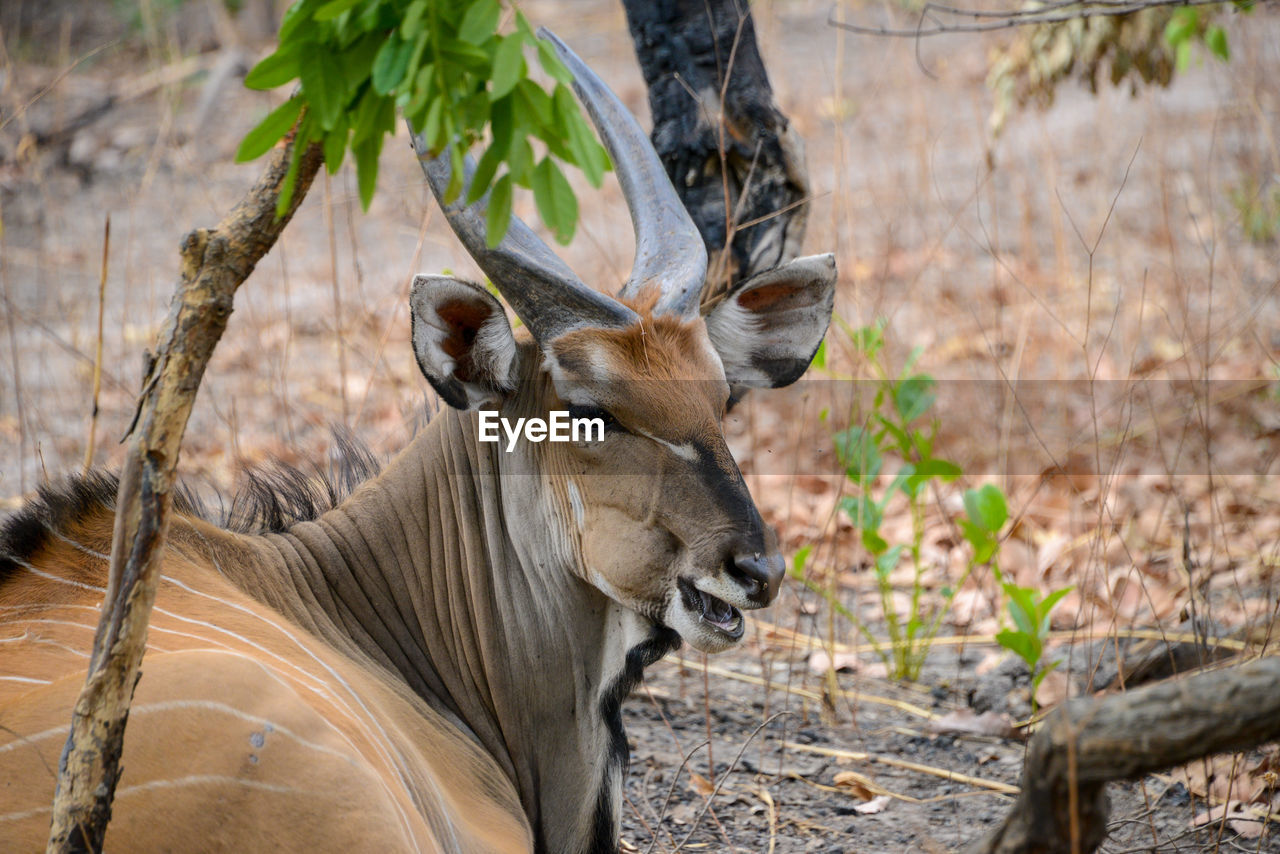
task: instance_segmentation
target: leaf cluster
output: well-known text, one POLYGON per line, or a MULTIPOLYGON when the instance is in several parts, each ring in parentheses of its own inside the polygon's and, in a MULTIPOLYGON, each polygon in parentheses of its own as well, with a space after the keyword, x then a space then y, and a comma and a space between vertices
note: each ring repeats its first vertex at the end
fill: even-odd
MULTIPOLYGON (((1176 71, 1183 71, 1190 65, 1193 44, 1199 44, 1223 62, 1231 57, 1226 34, 1218 20, 1227 8, 1247 12, 1252 8, 1251 0, 1177 8, 1162 6, 1114 16, 1068 17, 1074 9, 1084 10, 1084 4, 1062 8, 1064 19, 1023 27, 1009 45, 993 52, 987 82, 996 97, 989 123, 995 136, 999 134, 1013 108, 1034 103, 1044 108, 1052 105, 1057 86, 1066 79, 1077 78, 1096 94, 1101 80, 1117 87, 1127 82, 1133 92, 1140 84, 1168 86, 1176 71)), ((1045 6, 1040 1, 1024 5, 1029 9, 1045 6)))
MULTIPOLYGON (((837 318, 852 346, 875 377, 873 397, 865 413, 849 427, 832 435, 836 453, 852 487, 840 506, 858 530, 862 543, 871 557, 886 624, 889 644, 883 645, 860 623, 856 623, 896 678, 916 679, 955 591, 951 587, 942 591, 943 605, 927 613, 925 602, 923 545, 925 502, 930 485, 952 482, 963 473, 958 465, 933 453, 939 423, 928 415, 936 402, 935 379, 914 367, 922 353, 914 350, 901 372, 890 373, 883 358, 884 321, 853 330, 837 318), (880 530, 890 503, 900 497, 905 500, 912 518, 912 541, 891 544, 880 530), (892 572, 908 557, 914 570, 908 613, 900 615, 893 604, 892 572), (896 466, 890 478, 885 471, 887 460, 896 466)), ((836 609, 851 618, 846 610, 836 609)))
MULTIPOLYGON (((362 204, 367 208, 375 191, 379 157, 386 137, 394 132, 398 109, 435 155, 448 151, 456 178, 447 195, 450 202, 460 193, 464 151, 488 136, 468 197, 469 203, 489 192, 488 233, 492 244, 501 239, 509 222, 513 185, 532 189, 541 218, 561 242, 570 241, 578 219, 577 201, 560 164, 576 165, 596 187, 610 164, 569 90, 572 78, 549 44, 539 39, 521 12, 515 11, 509 33, 500 32, 504 14, 499 0, 298 0, 284 16, 277 49, 251 69, 245 85, 266 90, 297 82, 294 94, 247 134, 237 153, 237 161, 251 160, 265 153, 296 125, 296 153, 314 143, 322 144, 326 169, 336 173, 349 150, 354 160, 362 204), (525 48, 532 48, 553 85, 549 92, 530 77, 525 48), (540 156, 530 140, 540 143, 540 156)), ((295 153, 294 168, 281 194, 281 210, 289 204, 299 155, 295 153)))
POLYGON ((1017 655, 1027 664, 1032 676, 1032 702, 1034 708, 1036 691, 1043 680, 1060 662, 1056 660, 1043 662, 1044 644, 1049 632, 1052 611, 1062 599, 1075 588, 1070 586, 1054 590, 1043 596, 1034 588, 1024 587, 1005 581, 1000 585, 1007 598, 1007 606, 1015 628, 1006 628, 997 633, 996 640, 1000 645, 1017 655))

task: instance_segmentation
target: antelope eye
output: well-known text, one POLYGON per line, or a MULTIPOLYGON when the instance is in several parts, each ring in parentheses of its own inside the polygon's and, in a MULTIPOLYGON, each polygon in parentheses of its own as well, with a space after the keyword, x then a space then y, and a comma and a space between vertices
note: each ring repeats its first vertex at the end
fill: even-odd
POLYGON ((587 406, 569 403, 568 410, 570 418, 575 420, 582 419, 600 419, 604 424, 605 432, 626 432, 612 415, 603 408, 596 406, 587 406))

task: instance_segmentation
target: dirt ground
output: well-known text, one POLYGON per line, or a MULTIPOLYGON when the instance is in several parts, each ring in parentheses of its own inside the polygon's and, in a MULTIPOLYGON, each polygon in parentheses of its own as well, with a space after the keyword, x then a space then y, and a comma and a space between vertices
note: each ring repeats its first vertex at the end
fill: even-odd
MULTIPOLYGON (((998 140, 988 130, 987 52, 1009 34, 904 41, 856 36, 828 26, 829 2, 777 0, 752 5, 777 100, 806 140, 813 193, 806 251, 835 251, 840 272, 837 312, 850 328, 884 318, 892 370, 919 350, 918 366, 937 378, 938 451, 963 466, 965 477, 929 498, 922 547, 926 607, 961 576, 968 554, 954 527, 963 488, 991 481, 1006 490, 1015 521, 1002 543, 1001 566, 1012 580, 1042 590, 1075 587, 1055 614, 1053 654, 1065 660, 1039 700, 1046 706, 1079 692, 1140 629, 1176 630, 1193 613, 1255 654, 1269 649, 1280 565, 1280 166, 1280 16, 1267 7, 1229 20, 1230 64, 1199 56, 1168 90, 1090 92, 1065 83, 1052 109, 1016 113, 998 140), (1247 235, 1245 218, 1259 209, 1277 219, 1270 235, 1247 235)), ((165 316, 183 233, 218 221, 261 168, 232 162, 240 137, 284 96, 243 90, 237 74, 271 48, 215 2, 140 5, 11 0, 0 11, 4 51, 0 62, 0 493, 11 508, 44 479, 81 468, 92 433, 94 465, 118 463, 146 348, 165 316), (90 420, 105 226, 109 217, 98 419, 90 420)), ((753 624, 742 650, 708 660, 690 652, 659 662, 625 709, 632 756, 623 843, 639 851, 951 851, 995 824, 1010 804, 1025 746, 1019 738, 947 733, 948 715, 972 706, 1023 721, 1030 712, 1027 676, 990 641, 1003 618, 991 573, 977 571, 961 589, 918 683, 889 681, 859 630, 826 601, 795 583, 753 624), (852 671, 828 674, 818 654, 841 659, 852 671)), ((202 488, 230 491, 247 465, 324 461, 333 425, 349 426, 383 456, 393 454, 435 406, 408 350, 407 287, 415 271, 476 272, 437 217, 403 133, 385 148, 376 200, 361 213, 351 169, 317 182, 294 222, 243 290, 188 430, 181 470, 202 488)), ((755 395, 726 427, 763 512, 778 529, 788 554, 812 545, 807 574, 879 638, 885 625, 866 555, 837 503, 850 488, 832 453, 831 433, 862 416, 866 371, 837 325, 828 338, 828 366, 788 392, 755 395)), ((1115 786, 1111 851, 1280 851, 1280 834, 1236 821, 1191 826, 1213 798, 1250 801, 1265 817, 1273 796, 1265 750, 1115 786)), ((521 7, 572 44, 642 118, 646 98, 618 5, 606 1, 530 0, 521 7)), ((576 241, 561 253, 584 279, 608 290, 625 278, 634 244, 616 183, 596 192, 577 181, 583 216, 576 241)), ((910 537, 910 514, 893 505, 883 531, 897 543, 910 537)), ((878 23, 885 9, 854 5, 841 13, 878 23)), ((906 570, 893 575, 901 608, 912 584, 906 570)), ((532 199, 522 198, 515 211, 533 223, 532 199)))

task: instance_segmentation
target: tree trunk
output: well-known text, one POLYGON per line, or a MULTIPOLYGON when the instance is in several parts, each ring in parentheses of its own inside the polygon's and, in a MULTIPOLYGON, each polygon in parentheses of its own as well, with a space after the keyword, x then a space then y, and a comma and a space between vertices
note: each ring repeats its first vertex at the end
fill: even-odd
POLYGON ((277 199, 293 155, 292 134, 273 151, 264 175, 216 228, 194 230, 183 239, 181 276, 155 358, 144 385, 119 488, 108 583, 86 682, 73 711, 71 729, 61 759, 47 852, 101 852, 120 770, 119 763, 129 709, 145 648, 149 616, 155 597, 169 517, 170 496, 181 440, 207 363, 231 313, 235 292, 274 243, 306 193, 322 159, 320 147, 314 144, 301 157, 290 208, 282 218, 276 219, 277 199))
POLYGON ((801 142, 776 104, 759 52, 748 7, 742 0, 623 0, 639 63, 648 86, 653 125, 652 140, 677 191, 705 240, 711 262, 707 277, 708 297, 751 275, 779 266, 799 254, 807 213, 808 184, 801 142))
POLYGON ((1030 743, 1025 760, 1020 795, 1000 829, 966 849, 966 854, 1084 854, 1095 851, 1105 838, 1109 806, 1104 787, 1108 781, 1134 778, 1214 754, 1249 748, 1280 737, 1280 657, 1269 657, 1231 668, 1096 699, 1078 697, 1051 713, 1030 743))

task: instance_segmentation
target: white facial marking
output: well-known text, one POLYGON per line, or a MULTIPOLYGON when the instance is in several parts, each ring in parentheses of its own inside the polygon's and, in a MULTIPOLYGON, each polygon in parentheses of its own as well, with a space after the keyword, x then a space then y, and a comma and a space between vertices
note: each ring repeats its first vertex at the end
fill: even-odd
POLYGON ((660 438, 640 430, 634 431, 664 447, 665 447, 678 457, 689 462, 696 462, 698 459, 698 454, 696 448, 690 443, 674 443, 660 438))

